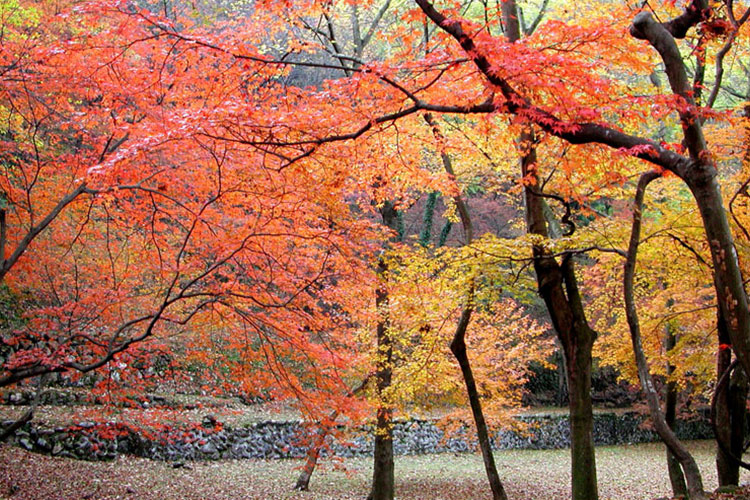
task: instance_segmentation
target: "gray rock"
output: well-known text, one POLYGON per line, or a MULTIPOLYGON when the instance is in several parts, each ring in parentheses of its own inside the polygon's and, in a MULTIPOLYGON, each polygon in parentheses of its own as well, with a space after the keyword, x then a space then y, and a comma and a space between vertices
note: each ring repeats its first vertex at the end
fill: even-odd
POLYGON ((218 452, 218 450, 216 446, 211 442, 206 443, 200 447, 200 452, 206 454, 213 454, 218 452))
POLYGON ((42 450, 46 452, 48 452, 52 450, 52 446, 50 444, 46 439, 42 438, 38 438, 36 442, 37 446, 42 450))

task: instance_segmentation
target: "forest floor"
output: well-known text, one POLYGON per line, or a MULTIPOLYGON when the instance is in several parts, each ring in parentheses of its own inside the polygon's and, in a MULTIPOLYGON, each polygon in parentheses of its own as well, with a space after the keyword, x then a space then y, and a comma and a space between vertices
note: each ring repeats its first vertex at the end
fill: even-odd
MULTIPOLYGON (((301 460, 195 462, 176 468, 168 463, 124 456, 113 462, 85 462, 30 453, 4 444, 0 449, 0 499, 86 500, 125 499, 131 500, 226 499, 264 500, 285 499, 306 500, 361 499, 367 496, 371 467, 370 458, 346 459, 335 467, 328 462, 313 475, 310 492, 292 492, 301 460)), ((423 456, 400 456, 396 458, 397 500, 479 499, 491 497, 484 478, 481 457, 477 454, 443 454, 423 456)), ((627 446, 603 447, 596 449, 601 500, 644 500, 668 496, 670 490, 665 466, 663 445, 655 443, 627 446)), ((510 498, 514 500, 563 500, 569 497, 569 450, 515 450, 496 452, 498 468, 510 498)), ((699 441, 689 443, 703 473, 706 488, 713 489, 716 485, 713 442, 699 441)), ((745 500, 750 499, 749 491, 735 498, 745 500)), ((745 473, 741 482, 750 483, 750 474, 745 473)), ((724 500, 732 496, 716 496, 724 500)))

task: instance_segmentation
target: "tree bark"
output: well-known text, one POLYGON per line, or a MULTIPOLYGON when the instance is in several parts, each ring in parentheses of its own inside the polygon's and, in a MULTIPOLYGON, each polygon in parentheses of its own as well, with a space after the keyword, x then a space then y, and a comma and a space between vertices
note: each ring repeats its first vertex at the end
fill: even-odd
POLYGON ((729 383, 723 386, 722 394, 718 394, 716 415, 718 438, 729 444, 730 456, 721 447, 717 447, 716 463, 719 486, 739 485, 740 475, 740 465, 733 457, 742 458, 744 451, 746 416, 746 401, 748 393, 748 381, 741 367, 737 367, 732 374, 729 383), (724 400, 722 404, 718 402, 724 400))
MULTIPOLYGON (((733 457, 741 458, 744 452, 746 400, 748 392, 747 379, 742 368, 736 367, 732 374, 728 384, 717 384, 715 399, 715 421, 716 439, 729 446, 728 451, 721 446, 717 446, 716 459, 716 464, 719 486, 738 485, 740 473, 740 465, 733 457)), ((730 341, 725 322, 719 317, 718 324, 720 348, 717 357, 717 382, 731 368, 731 351, 727 347, 730 341)))
MULTIPOLYGON (((575 272, 573 257, 567 254, 560 264, 540 245, 533 248, 535 270, 539 291, 544 300, 563 349, 564 363, 567 373, 567 380, 571 446, 571 487, 573 500, 597 500, 598 492, 593 434, 593 418, 591 392, 592 349, 596 334, 589 326, 585 316, 575 272)), ((544 200, 529 184, 524 191, 525 199, 527 232, 545 237, 549 236, 544 210, 544 200)), ((529 130, 520 136, 519 141, 524 152, 521 159, 522 175, 536 177, 537 158, 533 131, 529 130)), ((515 0, 509 0, 502 3, 502 12, 505 25, 514 31, 505 31, 509 42, 516 42, 521 38, 516 18, 517 8, 515 0)))
MULTIPOLYGON (((567 375, 571 440, 571 458, 572 500, 597 500, 598 494, 593 436, 593 421, 591 391, 592 349, 596 334, 589 326, 586 319, 575 273, 573 257, 569 255, 564 256, 560 264, 542 245, 534 245, 533 250, 533 260, 539 292, 543 299, 562 347, 567 375)), ((542 197, 530 186, 525 186, 526 224, 528 233, 548 237, 542 197)), ((527 150, 521 159, 522 175, 536 177, 536 152, 534 148, 526 146, 534 142, 533 132, 529 131, 521 135, 520 142, 527 150)))
POLYGON ((714 270, 714 282, 719 308, 727 326, 727 332, 736 355, 746 372, 750 371, 750 315, 737 255, 716 176, 716 171, 713 166, 700 164, 690 170, 684 180, 693 194, 700 212, 707 238, 711 251, 714 270))
POLYGON ((459 364, 464 379, 471 408, 477 432, 477 436, 484 463, 486 473, 491 489, 494 500, 507 500, 507 495, 498 474, 491 447, 491 441, 481 405, 481 401, 467 354, 465 336, 472 312, 472 307, 468 304, 462 312, 453 340, 450 345, 451 350, 459 364))
POLYGON ((726 323, 728 335, 739 360, 746 372, 750 372, 750 313, 739 264, 717 177, 717 171, 706 144, 691 87, 688 82, 684 64, 674 38, 682 35, 710 12, 707 0, 693 0, 688 7, 685 14, 669 23, 657 23, 646 10, 635 17, 631 29, 631 35, 647 40, 661 56, 673 93, 684 100, 685 105, 679 112, 683 128, 684 144, 689 154, 689 161, 683 161, 684 167, 675 172, 688 186, 694 197, 701 216, 712 256, 714 271, 714 283, 720 312, 726 323), (678 23, 681 27, 677 32, 673 29, 678 23))
MULTIPOLYGON (((729 399, 729 384, 724 384, 721 388, 717 387, 716 402, 716 424, 717 440, 721 440, 725 443, 731 443, 731 423, 729 399)), ((719 446, 716 452, 716 465, 718 478, 720 486, 736 484, 739 474, 739 467, 731 459, 723 448, 719 446), (736 478, 733 469, 737 471, 736 478)), ((717 381, 728 370, 731 363, 731 351, 721 346, 730 344, 726 324, 718 313, 717 327, 720 347, 717 356, 717 381)))
MULTIPOLYGON (((571 445, 571 487, 573 500, 598 500, 598 493, 593 433, 593 418, 591 392, 592 349, 597 333, 589 327, 579 290, 572 255, 565 255, 560 265, 542 245, 534 245, 533 258, 539 293, 543 298, 562 347, 567 376, 571 445)), ((521 165, 522 175, 534 177, 538 181, 526 186, 524 192, 527 232, 547 238, 549 234, 546 220, 543 199, 533 186, 539 186, 536 170, 537 161, 534 132, 531 128, 518 138, 522 152, 521 165)), ((521 36, 517 15, 518 11, 516 0, 507 0, 502 3, 501 11, 508 41, 514 43, 520 40, 521 36)), ((483 73, 482 63, 475 59, 483 73)), ((510 89, 506 87, 504 93, 510 89)))
MULTIPOLYGON (((745 451, 747 409, 746 402, 750 388, 748 378, 743 369, 739 366, 733 373, 730 379, 729 390, 730 417, 731 423, 731 449, 732 453, 735 457, 742 458, 745 451)), ((730 484, 739 485, 739 464, 733 462, 736 468, 735 476, 730 484)))
MULTIPOLYGON (((465 384, 477 433, 477 437, 482 455, 486 473, 494 500, 507 500, 507 496, 497 470, 492 451, 489 433, 481 404, 480 397, 467 353, 467 349, 465 341, 467 329, 474 309, 474 283, 471 283, 466 294, 466 303, 463 309, 451 343, 450 348, 460 367, 465 384)), ((473 240, 473 227, 468 208, 461 195, 455 195, 454 199, 464 232, 466 245, 470 245, 473 240)), ((430 114, 424 116, 427 123, 431 126, 438 143, 442 143, 442 135, 437 124, 430 114)), ((450 156, 441 150, 441 157, 445 171, 450 175, 455 177, 450 156)))
POLYGON ((567 370, 567 364, 565 359, 566 357, 563 351, 563 347, 558 337, 555 337, 555 343, 559 353, 555 356, 560 358, 556 368, 558 382, 555 399, 556 406, 562 407, 568 404, 567 370))
MULTIPOLYGON (((667 464, 670 481, 674 497, 680 497, 684 498, 688 496, 688 492, 686 482, 679 461, 671 451, 667 448, 666 452, 667 458, 667 464)), ((665 420, 670 429, 674 430, 676 421, 676 413, 678 396, 677 391, 677 384, 671 378, 675 368, 671 362, 667 361, 667 376, 668 380, 666 385, 665 420)), ((670 323, 666 324, 666 350, 668 354, 675 347, 677 338, 674 329, 670 323)))
MULTIPOLYGON (((597 335, 589 326, 584 314, 581 297, 578 288, 572 256, 566 256, 563 260, 561 268, 567 295, 566 304, 570 312, 568 315, 572 322, 558 332, 564 345, 568 370, 569 410, 571 433, 571 450, 572 496, 573 500, 590 500, 598 498, 595 456, 593 437, 593 418, 591 393, 592 347, 597 335)), ((558 293, 551 293, 549 303, 555 304, 550 312, 563 305, 558 293)), ((566 323, 564 318, 558 318, 558 324, 562 326, 566 323)))
MULTIPOLYGON (((379 285, 376 291, 376 308, 380 317, 376 328, 377 355, 375 379, 379 405, 377 411, 374 444, 374 464, 371 491, 368 497, 371 500, 393 500, 395 489, 393 448, 393 430, 392 423, 393 411, 387 399, 387 392, 392 380, 393 345, 389 330, 389 314, 388 310, 389 300, 386 274, 388 270, 388 264, 383 256, 378 261, 377 273, 379 277, 379 285)), ((392 202, 386 201, 381 209, 383 223, 392 230, 397 231, 399 222, 397 210, 392 202)))
MULTIPOLYGON (((316 466, 321 451, 324 445, 326 437, 329 433, 327 427, 321 426, 318 430, 312 444, 308 449, 306 456, 306 461, 295 485, 294 489, 300 491, 309 491, 309 483, 316 466)), ((365 388, 371 377, 371 375, 363 380, 360 384, 349 392, 349 396, 355 396, 365 388)), ((336 410, 332 410, 328 417, 328 421, 332 423, 338 418, 339 412, 336 410)))
POLYGON ((624 270, 624 296, 627 320, 630 332, 640 383, 648 404, 650 415, 657 433, 671 452, 679 462, 683 470, 687 482, 689 497, 693 500, 704 500, 708 498, 704 490, 701 474, 693 457, 676 436, 667 423, 661 409, 659 400, 642 346, 641 333, 634 298, 634 279, 638 247, 639 243, 643 202, 646 188, 650 182, 659 177, 659 173, 651 171, 642 175, 638 182, 633 209, 633 221, 631 235, 624 270))

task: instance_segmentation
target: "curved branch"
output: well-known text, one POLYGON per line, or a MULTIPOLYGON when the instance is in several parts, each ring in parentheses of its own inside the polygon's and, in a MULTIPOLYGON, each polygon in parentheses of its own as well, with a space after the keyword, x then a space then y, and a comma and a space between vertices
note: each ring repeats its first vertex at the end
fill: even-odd
POLYGON ((565 213, 560 220, 560 222, 568 227, 568 229, 561 234, 566 237, 570 236, 575 232, 576 228, 575 223, 570 220, 572 213, 571 204, 564 198, 558 195, 546 193, 529 188, 529 191, 532 195, 544 198, 553 199, 561 203, 565 208, 565 213))
MULTIPOLYGON (((507 500, 507 495, 499 476, 492 452, 489 434, 471 364, 467 354, 466 334, 475 306, 476 287, 474 278, 471 278, 466 293, 466 303, 463 308, 450 345, 450 349, 457 361, 461 370, 465 384, 470 405, 475 423, 476 430, 486 472, 494 500, 507 500)), ((439 148, 445 171, 455 179, 455 174, 450 156, 444 151, 444 139, 438 125, 428 112, 424 117, 427 124, 431 127, 439 148)), ((473 243, 473 227, 468 208, 460 193, 453 196, 465 234, 467 247, 473 243)))
POLYGON ((635 16, 630 31, 631 35, 637 38, 646 39, 649 43, 660 55, 673 92, 684 100, 685 104, 679 111, 680 118, 683 126, 686 144, 692 159, 701 159, 706 149, 706 143, 704 138, 696 104, 692 94, 692 88, 688 80, 687 73, 674 37, 664 25, 654 20, 650 12, 644 11, 635 16))
POLYGON ((693 457, 676 436, 669 426, 661 409, 659 400, 643 349, 639 322, 634 297, 634 278, 642 220, 643 201, 646 188, 651 182, 659 177, 660 173, 653 171, 641 175, 637 186, 633 210, 633 221, 628 251, 624 269, 623 285, 626 314, 640 382, 646 397, 650 413, 655 429, 670 451, 679 461, 685 473, 691 499, 706 499, 705 495, 701 475, 693 457))
POLYGON ((548 6, 550 0, 543 0, 542 4, 538 13, 536 17, 528 27, 524 29, 524 35, 528 36, 532 35, 536 30, 541 22, 548 6))

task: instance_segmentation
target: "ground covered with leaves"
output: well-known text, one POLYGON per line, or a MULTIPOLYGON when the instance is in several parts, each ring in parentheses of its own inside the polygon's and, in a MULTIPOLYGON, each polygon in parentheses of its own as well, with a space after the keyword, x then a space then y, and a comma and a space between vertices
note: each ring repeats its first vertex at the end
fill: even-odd
MULTIPOLYGON (((107 463, 92 463, 33 454, 14 447, 2 446, 0 450, 0 499, 157 499, 161 500, 198 499, 214 500, 223 499, 360 499, 366 497, 371 472, 369 459, 348 459, 341 464, 345 469, 327 464, 313 475, 310 492, 291 491, 302 461, 294 460, 272 461, 236 461, 189 463, 177 468, 172 464, 128 457, 107 463)), ((398 500, 487 498, 490 494, 484 479, 481 457, 477 454, 437 455, 397 457, 397 496, 398 500)), ((641 500, 669 496, 669 485, 665 467, 663 445, 653 443, 633 446, 603 447, 597 450, 600 499, 641 500)), ((564 499, 569 497, 569 450, 519 450, 497 452, 498 467, 510 497, 515 500, 564 499)), ((714 444, 710 442, 695 442, 690 444, 704 473, 707 488, 715 489, 714 444)), ((750 475, 746 474, 742 482, 750 482, 750 475)))

